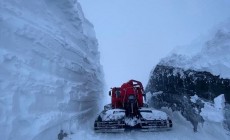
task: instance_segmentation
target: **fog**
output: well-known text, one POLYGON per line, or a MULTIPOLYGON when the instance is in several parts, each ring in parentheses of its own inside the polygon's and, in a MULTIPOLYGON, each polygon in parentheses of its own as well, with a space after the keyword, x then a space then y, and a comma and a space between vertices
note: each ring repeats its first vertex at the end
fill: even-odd
POLYGON ((99 44, 99 49, 101 53, 101 63, 103 66, 107 85, 107 89, 114 86, 118 86, 129 79, 134 79, 139 80, 146 86, 149 76, 151 70, 161 59, 169 54, 171 50, 177 46, 185 46, 194 40, 208 34, 216 26, 230 17, 230 1, 226 0, 195 0, 191 1, 187 0, 145 0, 143 1, 137 0, 79 0, 86 16, 94 26, 99 44))

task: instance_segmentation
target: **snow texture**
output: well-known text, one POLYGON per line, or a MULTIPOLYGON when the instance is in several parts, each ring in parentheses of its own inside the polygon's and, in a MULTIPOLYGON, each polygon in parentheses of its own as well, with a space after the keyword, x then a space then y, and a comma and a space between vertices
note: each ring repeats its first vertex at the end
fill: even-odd
POLYGON ((98 110, 98 102, 103 92, 103 76, 99 58, 98 45, 92 24, 85 18, 80 6, 76 0, 41 0, 37 1, 25 0, 0 0, 0 95, 0 140, 21 140, 56 139, 60 129, 67 131, 72 131, 81 121, 88 120, 87 116, 93 117, 98 110))
POLYGON ((138 124, 139 123, 139 119, 135 118, 137 117, 131 118, 127 118, 129 117, 125 118, 125 124, 130 126, 134 126, 138 124))
POLYGON ((167 120, 168 117, 166 113, 158 110, 156 110, 152 108, 141 108, 140 111, 141 114, 144 119, 149 120, 167 120))
POLYGON ((218 122, 222 123, 224 120, 224 110, 225 104, 224 106, 225 100, 224 95, 222 94, 220 95, 214 99, 214 104, 213 104, 209 102, 206 102, 202 101, 206 104, 204 104, 204 108, 200 109, 202 110, 200 114, 206 121, 218 122))
POLYGON ((104 110, 100 115, 103 121, 109 121, 123 119, 125 116, 125 110, 121 109, 111 109, 109 110, 104 110))
POLYGON ((190 102, 196 103, 196 101, 200 98, 195 94, 193 97, 192 95, 190 100, 192 101, 190 102))
MULTIPOLYGON (((195 78, 199 78, 198 72, 204 82, 203 86, 208 85, 208 78, 213 79, 215 74, 217 78, 215 79, 223 82, 222 83, 218 83, 220 86, 225 84, 223 81, 228 81, 230 78, 230 54, 229 56, 230 48, 230 21, 222 25, 210 35, 195 41, 190 45, 175 48, 168 57, 162 59, 158 65, 152 70, 150 77, 150 81, 147 86, 147 92, 152 93, 152 101, 151 99, 152 106, 157 105, 166 106, 174 111, 179 109, 182 113, 176 114, 176 112, 171 113, 173 124, 173 130, 165 135, 171 139, 230 139, 229 130, 229 110, 229 105, 226 103, 224 95, 228 95, 228 92, 224 93, 220 92, 216 94, 214 91, 213 95, 218 95, 210 99, 202 97, 196 92, 186 89, 192 89, 188 86, 194 85, 194 88, 199 88, 194 83, 196 79, 190 83, 185 83, 195 78), (196 125, 198 124, 198 132, 191 134, 185 129, 191 129, 191 124, 196 125), (201 123, 197 124, 197 118, 201 117, 205 120, 201 123), (153 93, 151 92, 160 92, 163 91, 163 94, 153 93), (185 119, 185 118, 191 122, 190 126, 185 119), (178 126, 179 124, 183 124, 184 128, 178 126), (183 83, 179 83, 180 79, 183 83), (178 130, 181 132, 174 132, 178 130), (175 89, 174 93, 172 89, 175 89), (187 111, 184 115, 183 113, 187 111)), ((153 138, 167 139, 160 134, 153 138)), ((228 83, 226 87, 230 86, 228 83)), ((198 91, 200 89, 193 89, 198 91)), ((225 91, 228 91, 227 87, 225 91)))
POLYGON ((198 71, 206 71, 210 72, 215 75, 220 75, 220 77, 225 78, 230 78, 230 54, 229 56, 230 48, 230 21, 228 21, 220 26, 217 30, 214 31, 209 35, 193 42, 191 45, 180 47, 175 48, 168 57, 165 58, 161 60, 160 65, 171 66, 186 69, 184 70, 190 69, 198 71))
POLYGON ((84 130, 80 130, 75 133, 77 134, 70 135, 68 139, 77 140, 80 138, 86 140, 108 140, 106 139, 113 140, 118 140, 122 139, 129 140, 151 140, 155 139, 164 140, 204 140, 204 139, 211 140, 229 140, 230 136, 226 134, 228 133, 227 131, 223 129, 221 124, 212 122, 204 122, 203 126, 200 123, 198 127, 199 131, 195 133, 191 131, 192 127, 192 126, 179 112, 175 112, 171 114, 173 122, 173 129, 169 131, 157 132, 146 132, 134 131, 122 133, 115 133, 117 134, 111 133, 95 133, 92 129, 84 130))
MULTIPOLYGON (((125 119, 125 123, 131 126, 133 126, 137 124, 139 120, 139 119, 135 118, 137 117, 131 118, 125 117, 125 110, 121 109, 112 109, 108 110, 104 110, 100 115, 102 121, 109 121, 125 119)), ((141 108, 140 110, 139 108, 142 117, 147 120, 167 120, 168 117, 166 113, 158 110, 156 110, 152 108, 141 108)))

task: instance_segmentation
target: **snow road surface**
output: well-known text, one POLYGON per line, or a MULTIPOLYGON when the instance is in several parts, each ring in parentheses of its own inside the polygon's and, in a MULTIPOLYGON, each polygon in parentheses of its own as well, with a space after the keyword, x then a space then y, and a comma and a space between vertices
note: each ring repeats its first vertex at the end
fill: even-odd
POLYGON ((174 113, 173 114, 173 121, 174 125, 172 130, 168 131, 156 132, 147 132, 135 131, 120 133, 95 133, 92 128, 91 128, 87 130, 80 130, 76 132, 77 133, 70 136, 65 140, 71 139, 72 140, 77 140, 80 138, 86 140, 119 140, 123 139, 128 140, 143 140, 141 139, 150 140, 156 139, 159 140, 206 140, 204 139, 211 140, 229 140, 230 138, 230 133, 223 129, 223 127, 221 123, 208 122, 206 121, 203 125, 199 124, 198 128, 198 132, 194 133, 193 128, 190 122, 186 121, 183 116, 180 115, 180 113, 176 112, 174 113))

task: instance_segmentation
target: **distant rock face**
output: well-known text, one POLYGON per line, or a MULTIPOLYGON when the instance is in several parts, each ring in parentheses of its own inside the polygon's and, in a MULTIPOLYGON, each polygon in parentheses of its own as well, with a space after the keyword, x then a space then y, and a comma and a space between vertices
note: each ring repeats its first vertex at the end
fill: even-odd
POLYGON ((100 63, 100 54, 98 50, 98 44, 92 24, 85 18, 80 5, 76 0, 41 0, 37 1, 25 0, 1 0, 0 5, 0 93, 0 139, 9 140, 56 139, 56 134, 60 129, 71 128, 82 120, 84 122, 90 120, 85 116, 90 116, 90 119, 98 112, 98 107, 100 103, 103 92, 103 72, 100 63), (64 128, 65 124, 70 125, 64 128))
POLYGON ((222 94, 224 94, 226 102, 230 103, 230 80, 221 78, 219 76, 215 76, 208 72, 204 71, 184 70, 181 68, 172 67, 172 66, 157 65, 151 75, 150 79, 146 88, 146 92, 154 93, 161 91, 163 92, 161 94, 157 94, 151 98, 150 105, 158 108, 165 107, 170 107, 174 111, 181 111, 183 116, 193 124, 195 132, 196 131, 198 123, 204 121, 204 118, 200 114, 203 107, 204 109, 204 104, 201 100, 213 102, 214 98, 222 94), (201 97, 199 99, 193 100, 191 99, 195 96, 201 97))
POLYGON ((227 102, 230 103, 230 80, 221 78, 219 76, 215 76, 213 75, 209 72, 204 71, 184 70, 181 68, 177 68, 170 66, 157 65, 153 72, 148 84, 146 88, 146 90, 152 92, 159 91, 163 91, 169 93, 184 93, 189 96, 194 96, 195 94, 202 98, 206 99, 211 101, 212 100, 216 97, 221 94, 224 94, 227 102))

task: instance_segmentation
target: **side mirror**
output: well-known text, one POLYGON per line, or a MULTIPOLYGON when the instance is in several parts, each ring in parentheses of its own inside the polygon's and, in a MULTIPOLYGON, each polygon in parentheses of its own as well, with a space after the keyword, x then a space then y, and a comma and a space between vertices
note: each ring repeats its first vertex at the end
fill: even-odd
POLYGON ((113 95, 112 94, 110 90, 109 92, 109 96, 113 95))

